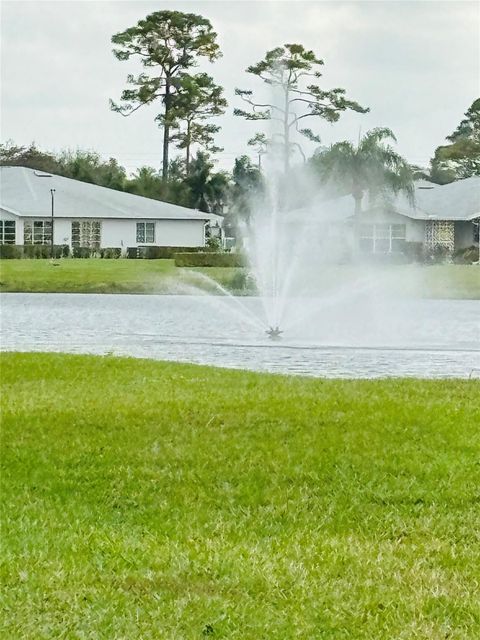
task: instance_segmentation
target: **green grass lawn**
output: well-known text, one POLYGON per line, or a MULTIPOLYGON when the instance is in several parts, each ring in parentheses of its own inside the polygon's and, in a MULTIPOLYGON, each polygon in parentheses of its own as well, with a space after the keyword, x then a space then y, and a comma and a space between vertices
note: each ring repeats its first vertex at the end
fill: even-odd
MULTIPOLYGON (((210 287, 204 280, 196 279, 188 270, 176 268, 173 260, 112 260, 90 259, 68 259, 58 260, 55 265, 49 260, 25 260, 0 260, 0 291, 29 292, 117 293, 161 293, 189 291, 189 285, 196 284, 205 289, 210 287)), ((228 283, 235 269, 206 268, 201 270, 218 282, 228 283)))
POLYGON ((480 638, 480 492, 479 381, 335 381, 295 378, 122 358, 34 354, 1 354, 3 446, 2 497, 3 514, 2 579, 4 590, 1 638, 16 639, 58 639, 192 640, 207 637, 232 640, 275 639, 455 640, 480 638))
MULTIPOLYGON (((228 289, 238 292, 235 277, 241 270, 233 268, 207 268, 185 269, 175 267, 173 260, 137 260, 69 259, 58 260, 58 266, 53 266, 50 260, 0 260, 0 291, 21 292, 127 293, 192 293, 192 286, 214 292, 215 286, 202 278, 202 273, 228 289)), ((326 267, 319 272, 305 274, 318 293, 347 284, 360 277, 376 279, 386 276, 387 281, 385 287, 389 292, 396 291, 401 295, 410 295, 419 297, 480 299, 480 266, 442 265, 423 267, 410 265, 398 266, 386 266, 376 269, 346 265, 334 267, 326 267)))

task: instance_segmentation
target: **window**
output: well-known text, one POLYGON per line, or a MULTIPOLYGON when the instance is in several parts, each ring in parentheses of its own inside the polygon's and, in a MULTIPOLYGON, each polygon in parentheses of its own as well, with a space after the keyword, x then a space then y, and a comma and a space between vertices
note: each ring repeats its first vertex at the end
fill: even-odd
POLYGON ((16 230, 16 222, 12 220, 0 220, 0 244, 15 244, 16 230))
POLYGON ((51 220, 26 220, 24 223, 24 244, 50 244, 52 239, 52 224, 51 220))
POLYGON ((100 248, 101 240, 101 222, 87 220, 89 221, 72 221, 71 236, 72 247, 84 247, 96 249, 100 248))
POLYGON ((378 223, 376 224, 362 224, 360 228, 360 236, 359 240, 360 248, 363 252, 370 253, 385 253, 400 252, 404 249, 406 234, 406 225, 402 224, 396 224, 378 223))
POLYGON ((155 223, 151 222, 136 222, 136 243, 155 243, 155 223))

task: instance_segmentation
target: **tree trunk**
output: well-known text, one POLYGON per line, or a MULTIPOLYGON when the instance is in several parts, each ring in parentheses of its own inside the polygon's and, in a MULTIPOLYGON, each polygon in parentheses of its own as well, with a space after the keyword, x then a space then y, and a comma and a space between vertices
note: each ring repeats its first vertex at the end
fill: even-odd
POLYGON ((191 141, 190 139, 191 133, 190 134, 191 129, 191 124, 189 120, 187 123, 187 129, 186 150, 186 173, 187 177, 189 175, 190 157, 190 149, 191 141))
POLYGON ((285 88, 284 119, 284 140, 285 144, 284 155, 284 168, 286 177, 289 173, 290 167, 290 150, 289 127, 289 90, 287 85, 285 88))
POLYGON ((163 147, 162 170, 162 179, 166 182, 168 178, 169 158, 169 147, 170 129, 169 116, 171 105, 170 82, 170 78, 167 76, 165 87, 165 98, 164 102, 165 108, 164 134, 163 139, 163 147))
POLYGON ((361 218, 362 206, 363 192, 360 190, 356 190, 353 192, 353 196, 355 203, 354 217, 353 232, 353 252, 355 256, 358 256, 360 252, 360 232, 361 218))

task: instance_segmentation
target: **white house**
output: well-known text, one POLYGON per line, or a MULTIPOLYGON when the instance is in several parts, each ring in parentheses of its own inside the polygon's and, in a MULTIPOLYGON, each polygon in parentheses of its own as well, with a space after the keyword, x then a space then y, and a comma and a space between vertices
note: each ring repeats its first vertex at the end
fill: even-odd
POLYGON ((106 248, 121 248, 151 246, 171 246, 196 247, 205 245, 207 227, 211 226, 218 229, 221 224, 221 217, 156 200, 22 167, 0 167, 0 244, 51 244, 53 223, 54 244, 75 247, 106 248))
MULTIPOLYGON (((363 210, 360 216, 360 229, 359 248, 363 253, 372 254, 404 253, 409 242, 427 249, 444 248, 449 251, 476 246, 479 242, 478 225, 480 218, 480 177, 472 177, 443 185, 438 185, 423 180, 415 183, 414 203, 410 203, 405 196, 392 197, 390 201, 370 204, 366 195, 363 204, 363 210)), ((309 226, 308 234, 313 242, 318 241, 318 246, 323 245, 327 252, 334 254, 343 246, 352 244, 354 202, 351 195, 327 200, 317 200, 308 207, 287 214, 290 222, 309 226)))

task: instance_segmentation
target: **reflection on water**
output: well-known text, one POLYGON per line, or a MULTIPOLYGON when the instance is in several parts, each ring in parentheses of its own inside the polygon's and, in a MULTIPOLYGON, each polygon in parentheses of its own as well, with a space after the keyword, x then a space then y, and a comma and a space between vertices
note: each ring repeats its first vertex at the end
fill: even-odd
MULTIPOLYGON (((1 294, 2 350, 51 351, 125 355, 273 372, 332 377, 363 377, 414 376, 431 378, 480 376, 480 302, 469 300, 403 300, 376 307, 360 305, 350 301, 341 306, 314 304, 306 322, 292 327, 280 341, 269 341, 264 332, 265 327, 247 322, 234 301, 228 298, 209 296, 164 296, 73 294, 1 294)), ((257 298, 242 299, 252 314, 261 314, 261 304, 257 298)), ((309 301, 291 300, 289 304, 309 306, 309 301)))

